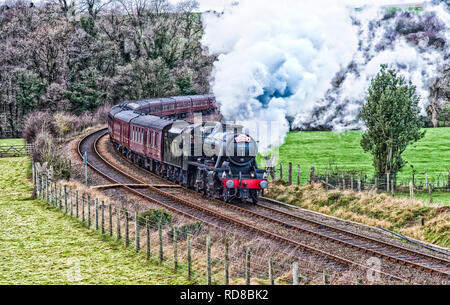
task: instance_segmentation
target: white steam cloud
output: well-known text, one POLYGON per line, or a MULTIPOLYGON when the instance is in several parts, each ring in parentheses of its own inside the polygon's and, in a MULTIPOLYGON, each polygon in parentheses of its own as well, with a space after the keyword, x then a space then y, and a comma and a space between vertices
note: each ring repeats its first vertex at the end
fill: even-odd
MULTIPOLYGON (((354 10, 369 1, 299 0, 241 0, 238 5, 226 7, 223 14, 204 14, 205 33, 202 42, 212 54, 218 54, 218 59, 214 65, 212 88, 226 119, 244 122, 275 121, 280 129, 279 143, 280 145, 289 129, 288 117, 295 119, 292 125, 300 127, 307 122, 311 126, 325 122, 335 129, 355 128, 361 125, 355 120, 371 78, 378 72, 380 64, 386 63, 397 68, 417 86, 424 108, 428 95, 427 87, 444 61, 443 51, 413 46, 403 38, 394 39, 384 48, 379 48, 389 30, 389 22, 374 31, 372 21, 382 18, 379 7, 366 7, 361 10, 354 10), (311 115, 316 107, 322 107, 322 113, 311 122, 311 115), (342 75, 337 89, 334 83, 337 75, 342 75), (339 118, 334 117, 338 105, 341 114, 339 118)), ((446 25, 450 25, 448 13, 443 8, 431 7, 446 25)), ((377 5, 384 5, 389 1, 377 1, 377 5)))

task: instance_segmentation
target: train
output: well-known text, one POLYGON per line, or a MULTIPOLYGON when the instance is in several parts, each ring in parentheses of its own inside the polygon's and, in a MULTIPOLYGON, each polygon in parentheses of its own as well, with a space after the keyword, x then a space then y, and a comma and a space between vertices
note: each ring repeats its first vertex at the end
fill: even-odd
POLYGON ((257 164, 256 157, 258 151, 256 142, 242 126, 217 122, 190 123, 183 119, 194 113, 200 113, 207 114, 215 112, 218 108, 213 95, 197 95, 135 101, 128 101, 112 107, 108 115, 108 131, 110 140, 117 151, 137 165, 173 182, 192 189, 207 196, 229 202, 245 202, 250 201, 257 203, 261 192, 268 187, 267 172, 263 169, 259 169, 257 164))

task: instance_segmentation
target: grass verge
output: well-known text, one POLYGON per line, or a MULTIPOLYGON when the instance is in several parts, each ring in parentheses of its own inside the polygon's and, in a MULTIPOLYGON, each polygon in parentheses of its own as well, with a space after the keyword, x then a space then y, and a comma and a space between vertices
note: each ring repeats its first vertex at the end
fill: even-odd
POLYGON ((412 201, 402 198, 393 198, 384 194, 379 194, 372 192, 357 193, 349 191, 326 191, 320 185, 296 186, 288 186, 280 181, 271 185, 266 195, 271 198, 307 209, 372 226, 382 227, 423 241, 450 248, 450 207, 444 207, 437 205, 426 205, 419 201, 412 201), (421 224, 422 217, 425 221, 425 226, 421 224))

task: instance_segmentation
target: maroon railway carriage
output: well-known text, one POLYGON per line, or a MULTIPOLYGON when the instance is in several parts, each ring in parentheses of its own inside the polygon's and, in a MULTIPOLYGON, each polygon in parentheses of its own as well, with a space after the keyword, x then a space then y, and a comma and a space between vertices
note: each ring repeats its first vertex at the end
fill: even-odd
POLYGON ((179 118, 183 118, 195 112, 206 114, 210 114, 217 110, 216 101, 214 95, 197 95, 195 96, 184 96, 161 98, 149 99, 134 101, 127 101, 117 106, 121 107, 124 110, 129 110, 161 117, 179 118))
POLYGON ((172 125, 173 121, 166 119, 162 119, 156 116, 146 115, 133 118, 130 122, 131 136, 130 145, 130 149, 138 155, 142 155, 143 159, 149 158, 160 162, 164 161, 164 155, 162 140, 163 142, 163 136, 172 125))

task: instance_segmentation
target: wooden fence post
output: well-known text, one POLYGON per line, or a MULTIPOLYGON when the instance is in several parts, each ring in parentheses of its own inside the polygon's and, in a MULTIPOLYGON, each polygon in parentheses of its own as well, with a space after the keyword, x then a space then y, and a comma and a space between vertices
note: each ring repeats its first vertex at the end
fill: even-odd
POLYGON ((108 205, 109 213, 109 234, 112 238, 113 234, 113 222, 112 209, 112 205, 110 204, 108 205))
POLYGON ((358 192, 361 192, 361 177, 362 176, 358 175, 358 192))
POLYGON ((73 217, 73 192, 71 188, 70 191, 70 216, 73 217))
POLYGON ((280 179, 282 182, 283 178, 283 166, 281 162, 280 164, 280 179))
POLYGON ((82 221, 84 224, 85 220, 85 195, 83 192, 82 197, 82 221))
POLYGON ((414 196, 414 192, 413 188, 414 188, 413 182, 410 182, 409 185, 410 196, 410 200, 413 200, 414 196))
POLYGON ((76 192, 76 209, 75 207, 76 213, 76 217, 78 220, 79 216, 79 193, 77 189, 76 192))
POLYGON ((328 169, 326 169, 325 174, 326 177, 325 178, 326 190, 330 189, 329 188, 328 182, 329 180, 329 176, 328 169))
POLYGON ((57 185, 56 181, 53 182, 54 185, 53 189, 54 195, 53 193, 54 197, 54 207, 57 208, 58 204, 58 198, 57 189, 57 185))
POLYGON ((121 232, 120 215, 120 207, 116 207, 117 225, 116 223, 117 227, 117 240, 120 240, 121 238, 121 232))
POLYGON ((428 175, 429 174, 425 173, 425 188, 428 188, 428 175))
POLYGON ((42 180, 41 187, 42 185, 41 190, 41 192, 42 196, 41 196, 44 201, 46 197, 45 190, 45 175, 46 174, 42 173, 42 180))
POLYGON ((323 271, 323 284, 325 285, 329 285, 329 279, 328 272, 325 268, 323 271))
POLYGON ((36 198, 36 166, 34 162, 33 161, 32 159, 32 175, 33 187, 33 191, 32 198, 36 198))
POLYGON ((299 164, 297 167, 297 185, 300 186, 301 184, 301 167, 299 164))
POLYGON ((433 190, 432 189, 432 185, 430 184, 428 185, 429 191, 430 204, 434 203, 433 202, 433 198, 432 194, 433 190))
POLYGON ((161 264, 163 261, 163 247, 162 230, 162 226, 160 223, 158 227, 159 239, 159 263, 161 264))
POLYGON ((314 183, 314 174, 315 168, 313 167, 311 167, 310 172, 310 179, 309 183, 312 184, 314 183))
POLYGON ((147 256, 147 260, 150 260, 151 256, 151 246, 150 241, 151 243, 150 228, 148 222, 148 220, 146 220, 146 244, 147 256))
POLYGON ((67 187, 68 186, 64 185, 64 198, 65 212, 63 213, 67 214, 68 212, 68 202, 67 198, 68 200, 67 195, 67 187))
POLYGON ((251 258, 251 251, 249 247, 246 250, 246 266, 245 270, 246 280, 246 285, 250 285, 251 279, 251 272, 250 267, 251 269, 251 262, 250 264, 251 258))
POLYGON ((211 285, 211 241, 210 236, 207 236, 206 241, 206 250, 207 268, 207 285, 211 285))
POLYGON ((98 199, 95 199, 94 207, 95 219, 95 230, 99 231, 99 218, 98 203, 98 199))
POLYGON ((42 174, 38 173, 37 178, 37 197, 39 197, 40 199, 41 195, 41 175, 42 174))
POLYGON ((187 234, 187 253, 188 275, 188 279, 190 282, 192 275, 192 269, 191 252, 191 236, 188 232, 187 234))
POLYGON ((229 285, 229 247, 228 240, 225 240, 225 258, 224 263, 225 281, 225 285, 229 285))
POLYGON ((391 192, 393 197, 395 197, 395 192, 394 181, 395 180, 391 179, 391 192))
POLYGON ((105 218, 104 211, 105 207, 104 202, 103 200, 101 203, 101 234, 105 234, 105 218))
POLYGON ((177 234, 177 227, 173 227, 173 247, 174 265, 174 269, 177 270, 178 266, 178 255, 177 234))
POLYGON ((293 163, 289 162, 288 175, 288 181, 289 185, 292 185, 292 164, 293 163))
POLYGON ((46 184, 45 182, 46 188, 46 199, 47 203, 50 203, 49 188, 49 174, 47 169, 46 180, 46 184))
POLYGON ((88 226, 90 229, 91 225, 91 208, 90 210, 91 204, 91 199, 89 194, 88 197, 87 207, 88 211, 88 226))
POLYGON ((273 261, 271 257, 270 257, 268 261, 268 267, 269 271, 268 269, 269 281, 269 285, 274 285, 274 281, 273 266, 273 261))
POLYGON ((350 186, 351 184, 351 189, 353 192, 354 188, 353 178, 354 179, 353 173, 350 178, 351 179, 350 186))
POLYGON ((292 276, 293 274, 293 285, 299 285, 299 273, 298 275, 299 267, 298 262, 294 262, 293 265, 292 276))
POLYGON ((140 248, 140 228, 139 224, 138 217, 139 216, 137 211, 135 211, 135 248, 136 252, 139 252, 140 248))
POLYGON ((128 249, 129 245, 129 219, 128 210, 125 209, 125 240, 125 245, 128 249))

